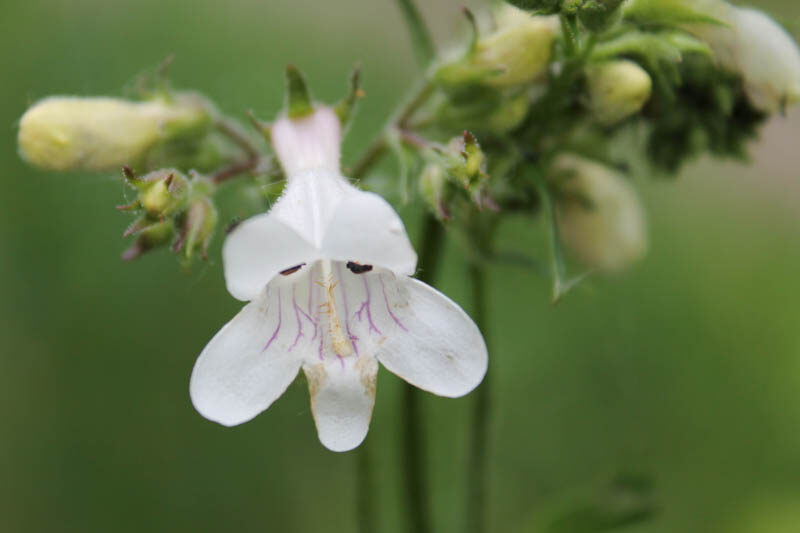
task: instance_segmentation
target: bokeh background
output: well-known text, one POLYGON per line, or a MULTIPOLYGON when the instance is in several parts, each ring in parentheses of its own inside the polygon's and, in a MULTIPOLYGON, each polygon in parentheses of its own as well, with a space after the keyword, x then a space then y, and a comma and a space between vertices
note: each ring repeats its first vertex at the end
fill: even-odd
MULTIPOLYGON (((241 117, 250 106, 267 118, 278 111, 283 100, 282 67, 290 61, 302 67, 320 100, 339 98, 352 63, 361 60, 367 96, 347 143, 346 161, 351 161, 418 76, 401 19, 391 0, 320 2, 316 1, 6 0, 0 3, 0 515, 0 532, 190 531, 299 532, 355 531, 355 455, 330 453, 317 443, 304 382, 299 379, 272 408, 248 424, 227 430, 200 417, 189 403, 188 380, 197 353, 240 305, 225 292, 217 239, 208 264, 185 273, 169 253, 157 253, 129 265, 118 260, 129 217, 112 209, 124 196, 118 176, 54 175, 28 168, 16 155, 16 121, 30 103, 47 94, 117 94, 139 72, 175 52, 172 76, 176 85, 206 91, 224 110, 241 117)), ((675 182, 638 177, 651 222, 652 250, 646 260, 625 277, 591 281, 556 307, 549 305, 549 283, 534 272, 498 265, 491 274, 492 435, 490 457, 491 532, 527 532, 548 506, 624 471, 650 478, 657 514, 629 531, 654 533, 681 532, 789 533, 800 527, 800 111, 769 123, 748 167, 704 160, 692 165, 675 182)), ((463 531, 467 424, 472 398, 451 399, 425 397, 428 466, 436 533, 463 531)), ((382 369, 369 443, 376 470, 375 493, 382 532, 406 530, 406 503, 400 480, 399 380, 382 369)), ((463 27, 456 0, 424 4, 440 46, 452 44, 463 27)), ((500 242, 542 257, 544 227, 522 218, 506 225, 500 242)), ((439 287, 468 307, 463 251, 450 244, 439 287)), ((752 2, 770 10, 789 26, 800 27, 800 6, 792 0, 752 2)), ((418 212, 403 211, 410 233, 416 236, 418 212)))

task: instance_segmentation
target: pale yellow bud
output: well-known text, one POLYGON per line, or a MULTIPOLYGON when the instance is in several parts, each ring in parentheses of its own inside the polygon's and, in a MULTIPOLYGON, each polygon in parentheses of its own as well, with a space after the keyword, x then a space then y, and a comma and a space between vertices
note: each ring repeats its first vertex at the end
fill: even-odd
POLYGON ((162 143, 187 134, 195 134, 207 126, 210 120, 209 110, 200 99, 193 97, 179 98, 174 101, 157 100, 138 102, 102 97, 85 97, 53 96, 41 100, 28 109, 20 121, 18 139, 20 153, 29 163, 46 169, 63 171, 72 170, 106 171, 117 170, 124 165, 135 165, 144 158, 150 149, 162 143))
POLYGON ((596 120, 603 125, 613 125, 639 112, 649 99, 652 91, 652 81, 648 73, 635 62, 628 60, 615 60, 586 67, 586 76, 589 95, 589 106, 596 120))
POLYGON ((557 20, 553 17, 533 16, 506 3, 496 12, 497 30, 478 42, 475 59, 475 63, 484 67, 498 70, 499 74, 488 77, 485 84, 496 87, 506 87, 528 83, 542 76, 545 71, 551 56, 552 48, 558 26, 557 20))
POLYGON ((557 206, 558 223, 562 239, 568 249, 589 268, 607 272, 621 271, 644 256, 647 249, 647 237, 645 216, 636 192, 624 178, 605 166, 576 157, 563 156, 555 164, 555 176, 558 180, 559 196, 557 206))

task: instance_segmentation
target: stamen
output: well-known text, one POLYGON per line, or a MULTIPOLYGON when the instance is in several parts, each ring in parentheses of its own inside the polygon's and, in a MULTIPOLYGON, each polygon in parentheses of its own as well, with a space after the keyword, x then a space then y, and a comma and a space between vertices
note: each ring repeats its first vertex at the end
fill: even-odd
POLYGON ((331 270, 331 266, 329 261, 322 261, 324 286, 328 301, 321 305, 319 309, 324 309, 329 316, 329 328, 332 346, 337 355, 346 356, 353 354, 353 347, 342 327, 338 314, 334 290, 337 284, 334 280, 334 276, 331 270))
POLYGON ((360 274, 368 272, 373 269, 373 265, 362 265, 356 262, 348 261, 345 266, 353 273, 356 274, 360 274))
POLYGON ((281 275, 287 276, 296 272, 303 266, 307 263, 301 263, 301 264, 291 267, 281 271, 280 272, 281 275))

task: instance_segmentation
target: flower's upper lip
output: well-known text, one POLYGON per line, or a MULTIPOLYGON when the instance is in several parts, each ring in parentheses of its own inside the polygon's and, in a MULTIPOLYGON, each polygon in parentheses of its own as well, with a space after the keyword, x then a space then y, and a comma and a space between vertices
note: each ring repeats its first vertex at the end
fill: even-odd
POLYGON ((386 268, 400 275, 412 275, 416 267, 416 256, 399 217, 390 205, 378 195, 356 189, 341 178, 321 172, 312 172, 301 182, 291 181, 284 195, 270 212, 252 218, 239 225, 226 239, 223 249, 223 258, 227 286, 232 295, 241 300, 251 300, 276 274, 301 263, 310 263, 318 259, 349 261, 386 268), (326 196, 318 194, 322 186, 332 190, 341 187, 341 192, 326 196), (319 184, 328 180, 341 180, 335 188, 319 184))
POLYGON ((401 275, 412 275, 416 267, 416 256, 401 220, 390 204, 377 194, 360 190, 349 183, 339 170, 339 147, 341 132, 338 118, 330 108, 319 107, 310 116, 297 120, 279 118, 272 127, 272 143, 288 179, 285 192, 269 212, 252 218, 234 229, 225 241, 223 256, 227 286, 233 296, 242 300, 252 300, 275 275, 300 263, 310 263, 318 259, 355 262, 382 267, 401 275))

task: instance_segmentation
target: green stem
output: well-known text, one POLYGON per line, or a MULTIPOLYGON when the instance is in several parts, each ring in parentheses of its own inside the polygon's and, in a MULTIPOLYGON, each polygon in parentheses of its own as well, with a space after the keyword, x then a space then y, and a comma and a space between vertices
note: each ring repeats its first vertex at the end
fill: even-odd
MULTIPOLYGON (((488 494, 487 457, 487 451, 489 440, 488 415, 490 406, 491 376, 488 372, 483 381, 474 394, 469 456, 467 508, 467 531, 473 533, 482 533, 486 531, 486 514, 488 494)), ((486 320, 486 272, 484 266, 472 263, 469 268, 469 277, 472 288, 473 304, 474 308, 473 317, 488 344, 488 334, 486 320)))
POLYGON ((364 153, 353 166, 349 176, 354 180, 361 180, 385 154, 388 148, 387 134, 396 129, 404 130, 418 109, 423 106, 434 91, 434 86, 427 80, 417 86, 404 104, 390 118, 380 135, 372 141, 364 153))
POLYGON ((417 61, 422 68, 426 68, 435 55, 435 51, 430 33, 424 21, 412 0, 397 0, 397 4, 402 13, 410 34, 413 48, 417 61))
MULTIPOLYGON (((487 374, 483 381, 474 393, 468 462, 466 528, 467 533, 483 533, 487 530, 488 474, 488 448, 490 441, 489 415, 491 399, 491 372, 487 374)), ((469 264, 468 271, 472 300, 472 317, 480 330, 488 346, 490 342, 487 307, 487 270, 485 262, 472 260, 469 264)), ((494 221, 484 219, 484 226, 473 229, 474 245, 480 250, 479 257, 491 254, 491 240, 493 233, 494 221)))
POLYGON ((403 392, 404 460, 405 458, 406 485, 409 513, 408 532, 413 533, 428 533, 432 531, 430 524, 430 508, 428 498, 427 481, 425 473, 424 454, 424 434, 422 408, 420 404, 420 391, 411 385, 404 383, 403 392))
MULTIPOLYGON (((424 446, 425 440, 422 407, 420 403, 421 391, 408 384, 404 384, 403 397, 404 460, 406 475, 406 487, 410 520, 408 526, 410 533, 428 533, 432 532, 424 455, 424 446)), ((420 250, 420 268, 419 279, 427 283, 432 283, 439 266, 443 250, 444 228, 432 214, 426 214, 423 223, 420 250)))
POLYGON ((377 531, 375 486, 372 475, 372 456, 371 452, 370 439, 368 438, 359 448, 356 454, 357 466, 357 521, 359 533, 374 533, 377 531))
POLYGON ((212 175, 211 179, 213 183, 217 184, 255 170, 262 163, 262 157, 258 148, 252 141, 246 131, 235 121, 226 117, 219 117, 215 124, 216 129, 231 140, 244 152, 245 158, 222 169, 212 175))

